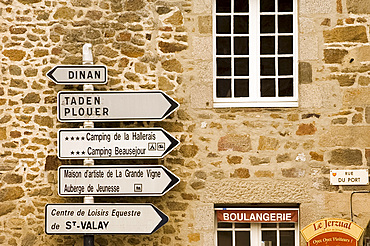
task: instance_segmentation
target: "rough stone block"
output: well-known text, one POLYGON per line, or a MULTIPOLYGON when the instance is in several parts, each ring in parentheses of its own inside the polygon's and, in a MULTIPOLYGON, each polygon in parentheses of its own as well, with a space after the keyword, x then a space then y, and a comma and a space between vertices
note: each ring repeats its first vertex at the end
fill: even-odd
POLYGON ((304 34, 299 36, 299 56, 301 60, 314 60, 319 59, 319 41, 317 35, 313 35, 312 33, 308 34, 304 34))
POLYGON ((349 13, 358 14, 370 14, 370 2, 367 0, 347 0, 346 2, 348 11, 349 13))
POLYGON ((302 84, 308 84, 312 83, 312 66, 310 63, 306 62, 299 62, 299 76, 298 74, 299 79, 299 83, 302 84))
POLYGON ((200 34, 212 34, 212 16, 199 16, 198 19, 198 29, 200 34))
POLYGON ((366 105, 370 105, 370 88, 366 87, 367 88, 353 88, 345 90, 343 94, 343 105, 348 107, 361 106, 366 105))
POLYGON ((325 43, 342 42, 350 42, 367 43, 368 41, 367 35, 366 28, 365 26, 346 26, 344 27, 337 27, 331 30, 324 31, 324 39, 325 43))
POLYGON ((259 150, 277 150, 279 147, 279 140, 275 138, 263 136, 260 136, 259 141, 258 151, 259 150))
POLYGON ((338 149, 331 151, 331 158, 329 162, 330 163, 336 165, 346 166, 357 165, 362 165, 362 154, 361 150, 355 149, 338 149))
POLYGON ((347 53, 348 55, 348 51, 343 49, 325 49, 324 52, 324 59, 325 63, 332 64, 337 63, 339 64, 343 62, 343 58, 344 58, 347 53))
POLYGON ((325 131, 320 133, 319 142, 320 146, 327 147, 337 147, 337 146, 357 148, 364 148, 370 146, 370 135, 368 134, 370 131, 370 126, 331 126, 325 131))
POLYGON ((300 13, 305 14, 322 14, 335 13, 336 9, 336 1, 328 0, 301 0, 303 1, 299 1, 299 5, 300 13))
POLYGON ((247 152, 251 150, 251 140, 249 135, 229 134, 225 136, 220 138, 218 142, 218 150, 221 151, 227 151, 229 150, 243 152, 247 152))

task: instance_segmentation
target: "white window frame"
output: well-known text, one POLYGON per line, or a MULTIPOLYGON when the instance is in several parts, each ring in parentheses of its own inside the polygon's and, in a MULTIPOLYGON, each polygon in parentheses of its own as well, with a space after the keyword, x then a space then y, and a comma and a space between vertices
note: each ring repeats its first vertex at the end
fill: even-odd
MULTIPOLYGON (((293 0, 293 77, 293 91, 293 97, 260 97, 258 96, 260 88, 260 50, 260 24, 259 26, 260 13, 259 6, 260 0, 249 0, 249 13, 236 13, 238 14, 249 15, 249 42, 249 55, 243 57, 249 57, 249 76, 247 76, 249 80, 249 97, 233 98, 233 94, 231 98, 217 98, 216 84, 217 74, 216 51, 216 37, 221 36, 229 36, 233 37, 234 34, 228 35, 222 34, 216 35, 216 16, 226 15, 230 15, 230 13, 225 14, 221 13, 216 13, 216 0, 214 0, 213 3, 213 107, 216 108, 239 107, 298 107, 298 23, 297 4, 298 0, 293 0), (250 20, 258 20, 254 22, 250 20)), ((264 12, 264 14, 275 14, 275 18, 277 19, 278 13, 285 13, 277 11, 277 0, 275 0, 275 12, 264 12)), ((231 0, 231 15, 234 16, 234 0, 231 0)), ((231 60, 234 57, 233 52, 233 38, 231 38, 231 60)), ((275 59, 282 57, 285 55, 275 55, 275 59)), ((275 24, 275 32, 276 32, 278 23, 276 19, 275 24)), ((231 67, 231 77, 233 77, 233 67, 231 67)), ((231 30, 233 30, 233 19, 231 22, 231 30)), ((271 77, 277 77, 277 74, 271 77)), ((233 88, 233 82, 230 87, 233 88)), ((274 34, 278 37, 278 33, 274 34)), ((277 45, 275 45, 275 49, 277 49, 277 45)), ((275 62, 276 66, 279 63, 275 62)))
MULTIPOLYGON (((232 246, 236 246, 235 237, 235 231, 250 231, 250 235, 251 243, 250 245, 254 246, 258 246, 262 245, 262 231, 277 231, 277 239, 281 238, 280 237, 280 231, 289 230, 295 230, 295 246, 299 246, 300 231, 299 228, 299 208, 243 208, 215 208, 215 246, 218 246, 217 233, 219 231, 232 231, 233 239, 232 246), (231 223, 233 228, 218 228, 217 224, 217 220, 216 211, 219 210, 226 210, 224 209, 237 210, 293 210, 297 210, 298 214, 298 222, 295 223, 295 228, 279 228, 279 226, 276 228, 261 228, 261 223, 250 223, 250 228, 235 228, 235 222, 231 223)), ((278 240, 277 246, 283 246, 285 245, 280 245, 280 241, 278 240)), ((279 222, 275 223, 279 225, 279 222)))

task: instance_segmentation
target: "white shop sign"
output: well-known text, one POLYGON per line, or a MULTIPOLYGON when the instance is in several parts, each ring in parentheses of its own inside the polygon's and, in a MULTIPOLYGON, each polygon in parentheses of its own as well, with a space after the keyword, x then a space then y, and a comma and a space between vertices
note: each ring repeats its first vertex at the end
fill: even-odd
POLYGON ((168 221, 168 217, 152 204, 47 204, 45 208, 45 232, 48 234, 151 234, 157 230, 168 221))
POLYGON ((58 176, 59 184, 58 192, 60 196, 161 196, 174 187, 179 181, 181 180, 165 167, 161 165, 114 165, 75 166, 63 165, 58 168, 58 176))
POLYGON ((330 184, 333 185, 366 185, 369 183, 368 170, 366 169, 360 169, 356 170, 330 170, 330 184))
POLYGON ((58 157, 62 159, 64 158, 71 159, 84 159, 88 158, 95 159, 146 159, 161 158, 167 154, 180 143, 180 142, 161 128, 91 128, 93 129, 86 128, 82 129, 62 129, 58 131, 58 157))

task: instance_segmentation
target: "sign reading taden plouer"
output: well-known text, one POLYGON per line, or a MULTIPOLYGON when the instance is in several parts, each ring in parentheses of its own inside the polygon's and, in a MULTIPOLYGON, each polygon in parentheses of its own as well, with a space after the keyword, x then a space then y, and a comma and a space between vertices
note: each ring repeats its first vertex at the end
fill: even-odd
POLYGON ((161 158, 167 154, 180 143, 179 141, 173 137, 167 132, 161 128, 91 128, 93 129, 86 128, 82 129, 62 129, 58 131, 58 158, 81 159, 89 158, 96 159, 106 159, 110 158, 123 159, 140 159, 161 158))
POLYGON ((168 222, 168 217, 152 204, 47 204, 45 207, 45 232, 48 234, 152 234, 162 226, 168 222))
POLYGON ((112 91, 95 91, 73 92, 67 92, 63 91, 58 93, 58 102, 57 106, 58 112, 58 120, 62 122, 80 122, 89 120, 94 121, 158 121, 164 119, 180 106, 179 104, 162 91, 134 91, 130 92, 112 91))
POLYGON ((176 176, 165 167, 161 165, 119 165, 114 166, 110 165, 90 166, 77 166, 63 165, 58 168, 58 178, 59 182, 58 191, 59 195, 64 196, 161 196, 171 189, 181 180, 176 176))

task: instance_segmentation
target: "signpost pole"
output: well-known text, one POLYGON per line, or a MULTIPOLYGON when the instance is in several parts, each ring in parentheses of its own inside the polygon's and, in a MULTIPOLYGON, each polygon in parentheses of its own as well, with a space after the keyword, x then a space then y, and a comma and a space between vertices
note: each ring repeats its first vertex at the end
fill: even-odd
MULTIPOLYGON (((92 46, 93 45, 89 43, 85 43, 83 47, 83 65, 93 65, 92 46)), ((94 235, 90 234, 86 234, 88 235, 84 235, 84 246, 94 246, 94 235)), ((91 204, 95 203, 94 202, 94 197, 92 196, 84 196, 84 203, 91 204)), ((84 91, 93 91, 94 89, 93 85, 91 84, 86 84, 82 87, 84 91)), ((91 121, 85 121, 83 125, 84 128, 94 128, 94 123, 91 121)), ((90 159, 84 159, 84 166, 93 166, 94 164, 94 160, 89 158, 90 159)))

